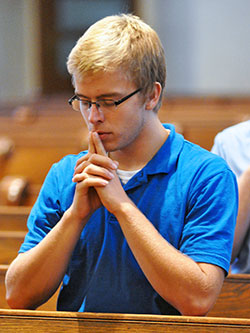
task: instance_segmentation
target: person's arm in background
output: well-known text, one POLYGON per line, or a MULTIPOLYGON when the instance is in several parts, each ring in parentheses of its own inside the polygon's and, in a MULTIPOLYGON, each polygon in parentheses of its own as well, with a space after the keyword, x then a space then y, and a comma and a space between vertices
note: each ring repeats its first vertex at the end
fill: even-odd
POLYGON ((246 235, 248 230, 250 227, 250 165, 243 174, 242 174, 238 180, 239 198, 239 206, 234 240, 231 262, 234 262, 240 251, 246 235))

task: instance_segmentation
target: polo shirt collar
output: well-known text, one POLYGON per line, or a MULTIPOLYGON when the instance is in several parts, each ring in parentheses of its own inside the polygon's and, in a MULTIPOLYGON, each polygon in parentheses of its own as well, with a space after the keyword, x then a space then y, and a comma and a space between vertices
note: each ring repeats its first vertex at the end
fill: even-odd
POLYGON ((168 124, 162 124, 165 128, 170 130, 170 134, 165 142, 152 159, 145 167, 147 174, 168 173, 176 166, 177 160, 181 150, 183 146, 184 141, 183 136, 175 132, 175 129, 174 125, 168 124))
POLYGON ((175 169, 179 155, 181 151, 183 146, 184 140, 183 136, 175 132, 175 127, 171 124, 162 124, 165 128, 170 130, 170 134, 165 142, 155 155, 142 170, 135 175, 126 185, 126 189, 128 189, 138 185, 144 182, 147 182, 147 176, 155 174, 164 173, 166 174, 171 172, 171 170, 175 169))

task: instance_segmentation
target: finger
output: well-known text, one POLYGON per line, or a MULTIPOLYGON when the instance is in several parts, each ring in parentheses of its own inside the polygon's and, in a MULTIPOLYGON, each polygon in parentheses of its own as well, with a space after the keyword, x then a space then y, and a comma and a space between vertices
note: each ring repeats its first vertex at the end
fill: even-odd
POLYGON ((82 172, 90 163, 89 164, 88 160, 84 160, 80 161, 78 160, 75 167, 73 176, 77 174, 82 172))
POLYGON ((92 132, 89 132, 88 139, 88 153, 78 159, 75 166, 75 173, 77 172, 76 169, 80 168, 79 167, 83 162, 88 160, 91 154, 95 154, 96 152, 93 141, 92 136, 92 132))
POLYGON ((89 142, 88 149, 89 153, 96 153, 95 145, 93 139, 93 132, 89 132, 89 136, 88 140, 89 138, 89 142))
POLYGON ((77 181, 85 179, 87 177, 100 177, 104 179, 110 180, 114 178, 114 174, 109 170, 105 168, 101 167, 97 165, 91 164, 86 164, 85 168, 82 170, 74 173, 73 177, 73 181, 77 181))
POLYGON ((94 187, 105 186, 110 182, 106 179, 100 178, 102 177, 91 176, 86 173, 76 174, 72 179, 72 181, 76 183, 80 183, 83 182, 85 187, 94 187))
POLYGON ((77 183, 82 181, 86 179, 88 176, 88 175, 83 172, 81 173, 75 174, 72 179, 72 181, 77 183))
POLYGON ((114 176, 113 172, 108 169, 107 168, 92 164, 89 164, 84 170, 84 172, 91 176, 95 176, 104 178, 105 179, 110 180, 114 178, 114 176))
POLYGON ((88 153, 78 159, 77 161, 74 169, 76 170, 81 164, 87 161, 88 161, 88 160, 90 156, 90 154, 88 153))
POLYGON ((113 170, 117 170, 118 164, 116 161, 114 161, 111 159, 106 155, 105 156, 98 154, 92 154, 89 159, 88 161, 91 165, 92 164, 108 169, 113 170))
POLYGON ((96 150, 96 153, 104 156, 107 156, 107 153, 97 132, 93 132, 92 135, 93 142, 96 150))

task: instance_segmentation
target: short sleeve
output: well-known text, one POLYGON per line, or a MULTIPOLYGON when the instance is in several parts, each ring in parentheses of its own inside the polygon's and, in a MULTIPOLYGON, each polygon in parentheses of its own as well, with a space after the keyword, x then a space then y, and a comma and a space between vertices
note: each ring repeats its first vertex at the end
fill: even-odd
MULTIPOLYGON (((180 250, 191 257, 197 262, 204 262, 213 264, 222 267, 227 273, 229 269, 237 214, 238 206, 238 192, 236 179, 234 174, 229 168, 225 167, 224 170, 217 173, 209 171, 210 176, 203 178, 202 182, 197 182, 190 194, 185 224, 181 241, 180 250)), ((214 168, 212 164, 208 169, 214 168)))
POLYGON ((58 189, 57 168, 57 164, 54 164, 47 175, 41 189, 35 204, 34 205, 28 218, 27 224, 28 228, 28 232, 25 238, 24 242, 21 247, 18 253, 25 252, 33 247, 38 244, 61 218, 63 214, 61 207, 60 200, 60 195, 58 189))

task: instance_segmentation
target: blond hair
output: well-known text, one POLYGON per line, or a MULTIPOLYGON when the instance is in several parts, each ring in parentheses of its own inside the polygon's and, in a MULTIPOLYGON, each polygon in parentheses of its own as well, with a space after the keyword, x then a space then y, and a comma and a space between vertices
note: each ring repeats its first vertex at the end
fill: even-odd
MULTIPOLYGON (((151 93, 154 87, 154 82, 159 82, 164 90, 166 75, 166 68, 164 51, 157 33, 148 25, 138 17, 131 14, 123 14, 119 15, 114 15, 103 18, 90 27, 78 41, 70 53, 68 58, 67 65, 68 71, 73 77, 83 78, 85 74, 92 74, 103 71, 112 72, 112 71, 121 70, 125 73, 127 79, 132 80, 137 87, 142 89, 141 91, 145 96, 151 93)), ((157 111, 161 104, 162 95, 155 109, 157 111)))

